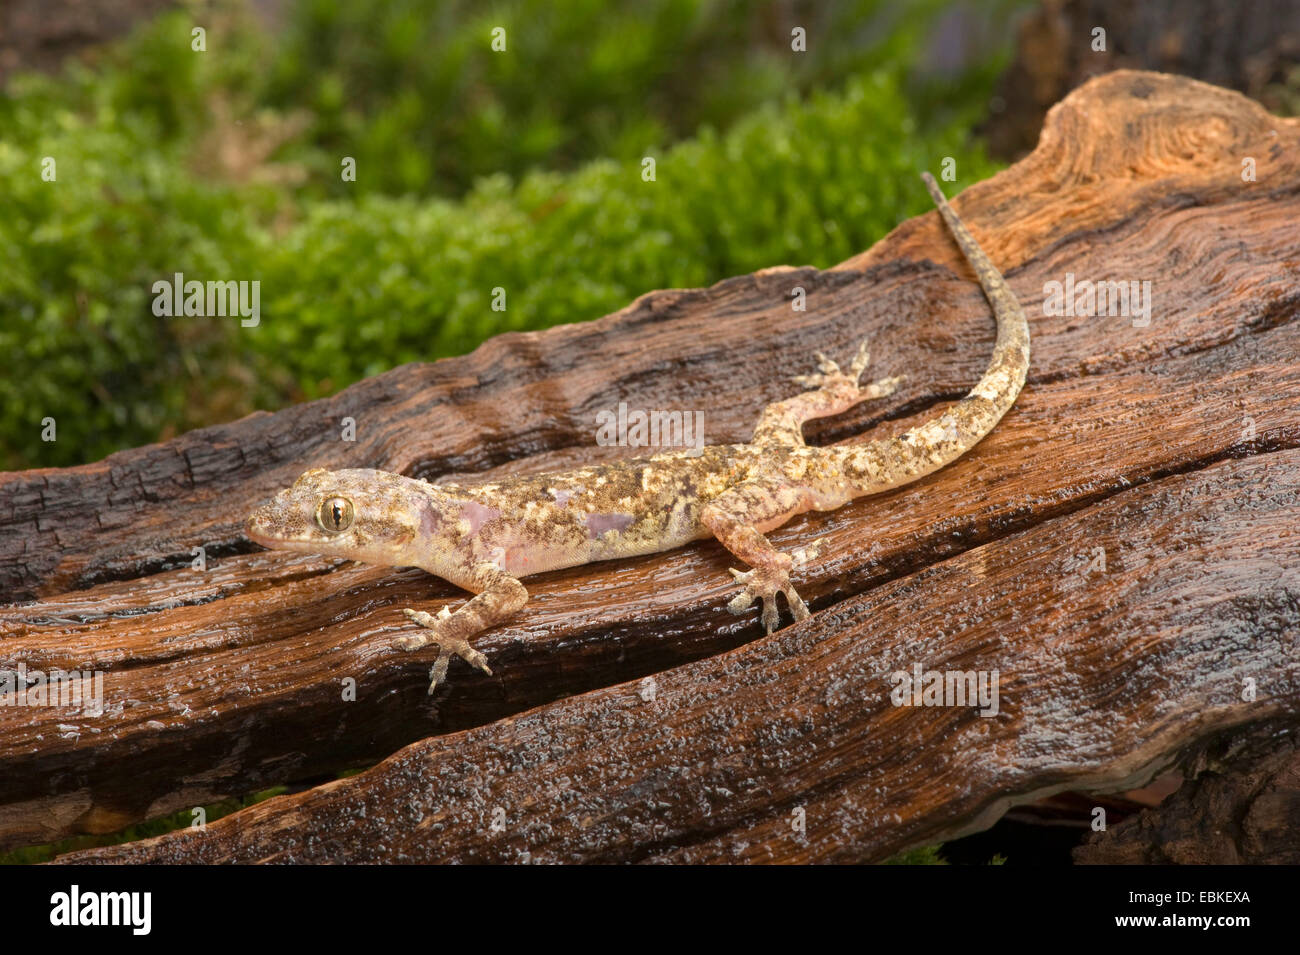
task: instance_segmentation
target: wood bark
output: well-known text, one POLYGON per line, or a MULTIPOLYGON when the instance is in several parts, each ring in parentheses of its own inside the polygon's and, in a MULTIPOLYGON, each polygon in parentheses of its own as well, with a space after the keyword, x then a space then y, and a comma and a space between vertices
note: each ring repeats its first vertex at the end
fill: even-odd
POLYGON ((1034 337, 1029 383, 1010 415, 966 458, 914 485, 791 523, 770 536, 782 550, 825 536, 823 555, 798 580, 816 618, 765 637, 754 618, 728 615, 732 560, 717 543, 529 578, 533 600, 514 621, 477 639, 495 669, 490 679, 454 663, 447 687, 424 696, 431 654, 390 651, 406 605, 434 609, 460 595, 429 575, 260 551, 241 536, 246 512, 309 467, 377 467, 417 476, 517 473, 611 458, 627 450, 594 447, 595 413, 618 407, 703 410, 709 443, 744 440, 763 404, 788 395, 816 349, 845 358, 869 335, 875 376, 909 375, 897 395, 806 429, 815 443, 901 432, 961 396, 983 371, 994 337, 989 309, 934 212, 905 223, 869 251, 831 270, 775 268, 699 290, 654 292, 600 321, 493 339, 467 357, 401 367, 320 401, 211 428, 79 468, 0 475, 0 587, 21 601, 0 611, 0 666, 106 670, 107 713, 96 720, 49 708, 0 707, 0 843, 15 845, 101 830, 271 785, 386 760, 363 774, 258 805, 194 833, 75 854, 76 860, 863 861, 987 826, 1010 806, 1067 790, 1130 790, 1225 731, 1300 714, 1300 574, 1294 557, 1300 537, 1300 268, 1293 237, 1300 206, 1300 128, 1227 91, 1163 74, 1115 72, 1083 86, 1050 113, 1038 150, 1006 172, 963 191, 955 204, 1026 306, 1034 337), (891 673, 923 669, 999 671, 1001 711, 890 705, 891 673), (1043 315, 1047 282, 1151 281, 1151 317, 1043 315), (338 440, 342 417, 357 419, 357 442, 338 440), (807 290, 808 311, 790 310, 793 287, 807 290), (188 566, 197 545, 210 557, 205 573, 188 566), (1242 181, 1242 158, 1256 159, 1257 182, 1242 181), (346 677, 357 680, 358 700, 341 700, 346 677))
POLYGON ((1034 149, 1047 111, 1072 90, 1091 78, 1115 69, 1138 69, 1176 73, 1242 92, 1275 111, 1294 116, 1297 111, 1294 71, 1300 62, 1300 0, 1149 0, 1136 4, 1118 0, 1043 0, 1018 19, 1014 59, 998 83, 999 108, 986 119, 980 130, 993 154, 1008 160, 1017 159, 1034 149))
POLYGON ((1169 800, 1091 838, 1073 852, 1075 861, 1082 864, 1300 864, 1300 752, 1294 732, 1268 735, 1261 731, 1244 738, 1228 736, 1190 758, 1188 772, 1193 775, 1169 800))

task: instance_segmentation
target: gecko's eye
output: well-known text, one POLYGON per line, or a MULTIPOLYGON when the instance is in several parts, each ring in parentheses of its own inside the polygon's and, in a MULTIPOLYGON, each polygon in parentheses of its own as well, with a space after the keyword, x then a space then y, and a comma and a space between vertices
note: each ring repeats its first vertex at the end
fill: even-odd
POLYGON ((339 533, 347 529, 353 521, 354 511, 352 503, 348 499, 341 497, 331 497, 323 500, 318 510, 317 519, 319 525, 328 533, 339 533))

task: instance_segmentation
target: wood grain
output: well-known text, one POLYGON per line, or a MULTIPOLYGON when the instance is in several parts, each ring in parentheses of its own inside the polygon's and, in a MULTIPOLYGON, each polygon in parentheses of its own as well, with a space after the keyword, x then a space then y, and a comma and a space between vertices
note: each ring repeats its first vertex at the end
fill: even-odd
POLYGON ((618 406, 702 410, 710 443, 744 439, 763 404, 788 394, 815 349, 845 357, 869 334, 875 375, 908 374, 896 396, 807 429, 817 443, 900 431, 958 397, 980 376, 994 337, 989 309, 933 213, 905 223, 869 251, 830 271, 775 268, 699 290, 654 292, 605 320, 494 339, 467 357, 395 369, 325 400, 200 431, 79 468, 0 475, 0 587, 19 602, 0 610, 0 666, 107 669, 108 714, 92 721, 49 709, 0 707, 0 845, 48 841, 378 760, 437 732, 366 775, 247 810, 200 838, 100 851, 96 858, 361 858, 381 843, 397 858, 705 859, 858 860, 989 823, 1011 803, 1062 788, 1123 789, 1224 727, 1296 713, 1293 635, 1300 627, 1294 572, 1296 449, 1300 447, 1300 269, 1293 234, 1300 207, 1300 123, 1274 118, 1237 94, 1161 74, 1116 72, 1084 86, 1051 111, 1038 150, 1008 171, 962 192, 955 204, 1027 307, 1034 338, 1029 384, 1011 414, 969 456, 918 484, 789 524, 771 536, 780 547, 825 535, 827 547, 799 584, 817 618, 765 639, 754 619, 727 615, 730 558, 712 541, 672 553, 529 578, 533 600, 518 619, 479 638, 496 676, 453 665, 449 685, 430 701, 422 680, 432 655, 390 652, 404 606, 439 606, 457 592, 427 575, 258 551, 238 530, 246 512, 308 467, 373 466, 419 476, 522 473, 620 454, 594 446, 595 413, 618 406), (899 659, 999 662, 1016 683, 1003 718, 886 705, 880 669, 899 659), (1146 328, 1120 317, 1043 316, 1044 283, 1079 278, 1152 281, 1154 308, 1146 328), (1251 707, 1232 703, 1229 684, 1253 669, 1271 673, 1270 694, 1251 707), (336 799, 374 800, 394 833, 380 841, 336 799), (513 820, 497 840, 476 829, 493 797, 513 820), (795 804, 808 808, 807 844, 782 843, 795 804), (419 849, 409 827, 436 828, 438 848, 419 849), (1098 546, 1107 553, 1107 573, 1081 576, 1098 546), (208 547, 209 570, 189 569, 191 546, 208 547), (343 416, 357 418, 357 442, 338 440, 343 416), (808 290, 808 312, 790 311, 793 286, 808 290), (1241 157, 1257 159, 1258 182, 1241 181, 1241 157), (358 701, 342 701, 343 678, 357 680, 358 701), (653 703, 640 700, 645 677, 659 686, 653 703))
POLYGON ((1300 523, 1300 450, 1292 449, 1176 475, 971 550, 824 610, 806 627, 789 628, 748 646, 635 682, 604 688, 493 724, 416 743, 360 776, 274 799, 212 824, 202 835, 183 831, 140 843, 70 855, 69 861, 160 862, 726 862, 852 862, 878 860, 908 846, 948 838, 989 824, 1012 805, 1065 789, 1131 789, 1168 766, 1172 752, 1233 727, 1294 712, 1300 701, 1300 662, 1294 618, 1300 571, 1294 560, 1300 523), (999 715, 983 718, 971 707, 899 707, 891 704, 891 673, 923 669, 998 671, 1001 685, 999 715), (1108 554, 1106 571, 1089 573, 1079 554, 1097 546, 1108 554), (1257 701, 1242 702, 1242 680, 1258 680, 1257 701), (807 824, 802 834, 791 826, 800 807, 807 824))

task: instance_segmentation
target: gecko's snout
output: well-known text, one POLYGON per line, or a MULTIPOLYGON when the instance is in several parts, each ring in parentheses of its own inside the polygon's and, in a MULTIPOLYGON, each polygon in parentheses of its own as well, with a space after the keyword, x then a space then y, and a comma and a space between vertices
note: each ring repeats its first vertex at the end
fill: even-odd
POLYGON ((253 509, 245 521, 244 530, 247 537, 262 546, 272 548, 282 546, 289 540, 297 536, 291 518, 292 511, 285 506, 278 496, 253 509))
POLYGON ((253 511, 245 521, 244 530, 247 537, 257 543, 266 546, 269 539, 270 529, 268 518, 268 507, 264 505, 253 511))
MULTIPOLYGON (((306 550, 325 553, 332 551, 319 545, 330 541, 318 522, 318 490, 313 486, 304 487, 301 479, 294 486, 284 489, 251 511, 244 522, 244 533, 253 542, 271 549, 306 550)), ((339 516, 338 521, 351 516, 350 503, 342 500, 342 505, 347 505, 347 513, 339 516)), ((335 503, 334 499, 326 498, 325 503, 335 503)))

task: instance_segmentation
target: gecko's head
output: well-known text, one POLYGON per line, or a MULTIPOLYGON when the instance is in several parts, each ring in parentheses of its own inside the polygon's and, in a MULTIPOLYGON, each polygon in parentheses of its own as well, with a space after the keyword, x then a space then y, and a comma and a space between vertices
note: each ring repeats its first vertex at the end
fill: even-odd
POLYGON ((435 518, 430 498, 419 482, 391 473, 365 469, 338 470, 312 469, 249 516, 245 529, 249 538, 265 547, 339 556, 361 561, 388 564, 400 564, 424 524, 435 518))

